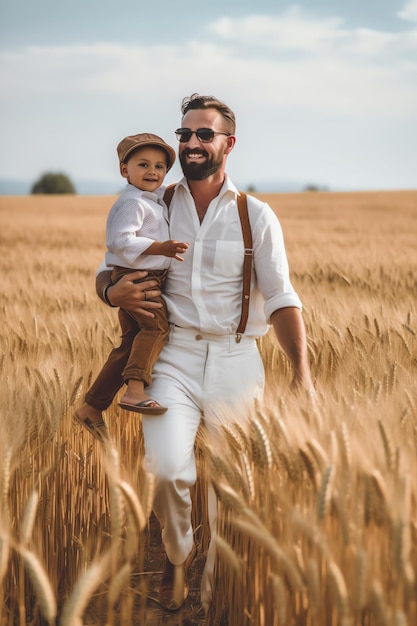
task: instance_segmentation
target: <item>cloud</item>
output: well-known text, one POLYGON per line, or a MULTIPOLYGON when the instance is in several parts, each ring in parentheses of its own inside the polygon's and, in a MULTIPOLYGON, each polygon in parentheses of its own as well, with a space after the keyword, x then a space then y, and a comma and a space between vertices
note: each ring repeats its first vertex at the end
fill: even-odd
POLYGON ((399 17, 407 21, 417 22, 417 0, 410 0, 403 8, 402 10, 397 13, 399 17))
MULTIPOLYGON (((314 18, 298 7, 291 7, 279 17, 257 15, 236 19, 224 17, 209 24, 209 31, 221 40, 231 43, 244 45, 247 53, 253 52, 253 48, 268 50, 279 55, 301 55, 301 57, 318 58, 331 55, 340 58, 350 57, 352 62, 356 59, 372 59, 384 61, 392 55, 399 57, 417 50, 417 29, 398 33, 391 33, 362 28, 344 28, 343 20, 337 17, 324 19, 314 18)), ((417 0, 413 0, 404 8, 408 15, 417 10, 417 0)))
POLYGON ((342 21, 339 17, 321 20, 307 17, 299 7, 295 6, 290 8, 280 17, 275 18, 267 15, 255 15, 237 19, 223 17, 209 25, 209 31, 223 39, 243 43, 250 46, 256 45, 264 48, 291 51, 302 51, 306 53, 316 52, 332 46, 345 38, 346 33, 342 28, 342 21))
MULTIPOLYGON (((243 18, 224 17, 211 22, 198 40, 182 38, 171 44, 133 45, 101 42, 89 45, 29 46, 0 53, 2 81, 0 119, 3 153, 1 165, 5 173, 15 167, 11 154, 19 136, 25 139, 34 168, 45 169, 52 155, 59 167, 69 171, 91 171, 96 176, 114 172, 114 146, 121 137, 144 124, 169 139, 179 120, 179 107, 182 97, 193 92, 212 93, 228 102, 237 112, 240 143, 256 144, 267 155, 271 135, 280 139, 278 150, 284 150, 285 120, 289 129, 285 140, 292 148, 297 132, 299 137, 293 168, 299 167, 301 150, 308 169, 317 158, 307 158, 305 136, 314 132, 312 143, 322 146, 326 135, 344 132, 349 141, 349 128, 361 129, 361 147, 369 128, 373 139, 386 136, 387 128, 402 125, 401 130, 409 142, 416 123, 417 99, 417 28, 410 22, 401 33, 349 27, 338 17, 320 20, 295 6, 277 16, 254 15, 243 18), (79 145, 81 137, 88 137, 89 158, 79 145), (266 122, 269 130, 265 138, 255 129, 266 122), (65 144, 65 150, 56 151, 56 136, 65 144)), ((404 5, 403 14, 410 16, 416 2, 404 5)), ((339 146, 329 147, 333 137, 328 137, 328 152, 335 155, 339 146)), ((273 169, 274 155, 267 167, 273 169)))
POLYGON ((174 93, 188 93, 190 86, 210 85, 214 87, 232 82, 237 93, 244 93, 247 100, 255 103, 260 96, 271 104, 290 106, 307 106, 348 112, 378 110, 379 114, 388 113, 395 107, 399 113, 417 107, 415 83, 417 65, 409 51, 417 45, 411 32, 399 35, 362 29, 347 31, 337 19, 320 21, 303 17, 298 8, 279 19, 257 16, 241 19, 222 18, 208 26, 209 41, 186 41, 178 45, 129 46, 118 44, 102 44, 49 47, 29 47, 0 55, 3 78, 3 98, 36 94, 45 96, 57 94, 119 98, 144 98, 151 103, 169 90, 174 93), (250 45, 257 47, 256 53, 249 52, 250 45))

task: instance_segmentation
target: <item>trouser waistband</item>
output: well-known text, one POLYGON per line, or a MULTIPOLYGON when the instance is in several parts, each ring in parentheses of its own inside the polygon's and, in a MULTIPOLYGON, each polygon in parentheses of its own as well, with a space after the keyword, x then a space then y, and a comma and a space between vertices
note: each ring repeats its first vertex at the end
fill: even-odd
POLYGON ((236 333, 226 334, 216 334, 204 332, 197 329, 193 329, 183 328, 171 323, 169 324, 170 334, 170 339, 178 338, 179 339, 200 341, 213 342, 228 345, 232 343, 244 343, 253 342, 257 339, 253 337, 248 337, 245 335, 236 335, 236 333), (238 336, 240 340, 236 340, 238 336))

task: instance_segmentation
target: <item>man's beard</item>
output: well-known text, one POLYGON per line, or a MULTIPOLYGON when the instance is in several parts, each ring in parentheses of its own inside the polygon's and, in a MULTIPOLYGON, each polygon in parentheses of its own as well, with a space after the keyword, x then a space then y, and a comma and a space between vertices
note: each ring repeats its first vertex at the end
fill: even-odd
POLYGON ((210 176, 218 171, 222 164, 223 160, 221 156, 216 158, 216 154, 209 157, 205 151, 197 151, 207 157, 203 163, 187 162, 185 157, 190 153, 195 154, 196 150, 184 150, 179 157, 184 176, 189 180, 194 180, 194 181, 207 179, 210 176))

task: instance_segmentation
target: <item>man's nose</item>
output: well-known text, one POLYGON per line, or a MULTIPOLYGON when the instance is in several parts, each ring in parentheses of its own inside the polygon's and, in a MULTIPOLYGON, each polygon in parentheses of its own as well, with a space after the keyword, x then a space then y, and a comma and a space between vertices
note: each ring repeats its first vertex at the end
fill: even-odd
POLYGON ((194 132, 191 136, 191 137, 187 143, 188 147, 201 147, 201 143, 198 139, 196 133, 194 132))

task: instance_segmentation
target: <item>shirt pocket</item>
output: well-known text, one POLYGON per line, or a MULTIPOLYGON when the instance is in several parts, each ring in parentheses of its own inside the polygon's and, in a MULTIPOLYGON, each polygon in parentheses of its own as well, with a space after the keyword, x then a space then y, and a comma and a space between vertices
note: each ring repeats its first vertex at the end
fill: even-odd
POLYGON ((242 276, 244 251, 243 241, 228 241, 222 240, 216 242, 213 269, 214 273, 228 277, 242 276))

